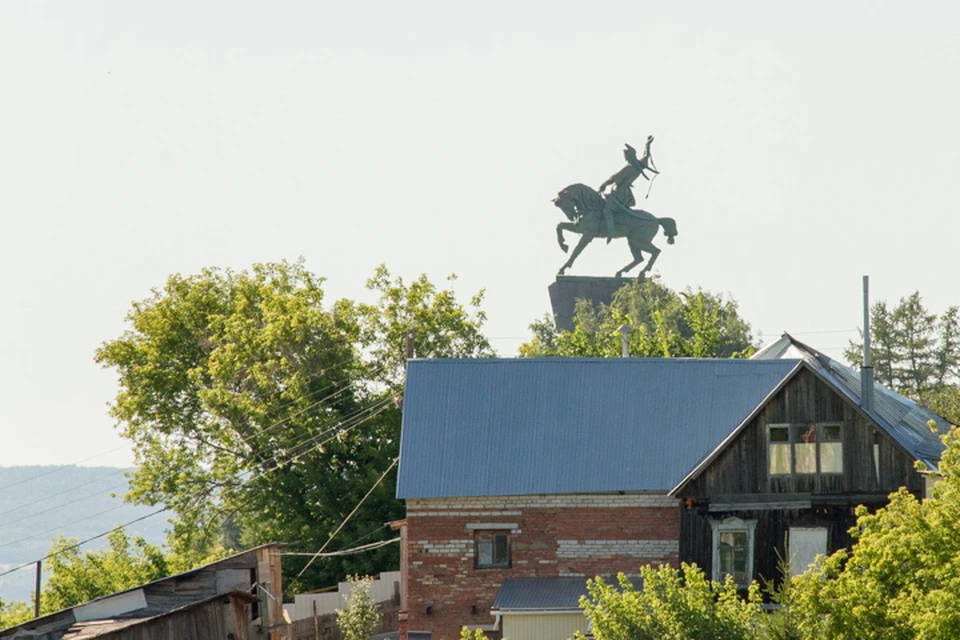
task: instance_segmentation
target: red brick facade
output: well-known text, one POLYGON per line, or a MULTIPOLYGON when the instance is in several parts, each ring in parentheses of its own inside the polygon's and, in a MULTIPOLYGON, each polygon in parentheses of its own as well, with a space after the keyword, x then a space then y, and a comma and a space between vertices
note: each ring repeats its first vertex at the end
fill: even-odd
POLYGON ((678 564, 680 502, 663 494, 584 494, 474 498, 415 499, 407 500, 405 589, 409 631, 430 631, 434 640, 457 640, 463 625, 491 627, 495 621, 489 612, 502 581, 508 577, 538 577, 611 575, 618 572, 635 573, 642 564, 678 564), (478 532, 508 533, 510 537, 510 569, 475 569, 475 537, 478 532))

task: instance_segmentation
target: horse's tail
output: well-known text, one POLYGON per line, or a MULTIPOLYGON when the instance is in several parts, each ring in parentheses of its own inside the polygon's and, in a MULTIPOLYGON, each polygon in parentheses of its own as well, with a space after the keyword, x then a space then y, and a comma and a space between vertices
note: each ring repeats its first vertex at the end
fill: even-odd
POLYGON ((678 232, 675 220, 672 218, 666 217, 657 219, 664 233, 667 237, 668 244, 674 244, 675 240, 674 239, 678 232))

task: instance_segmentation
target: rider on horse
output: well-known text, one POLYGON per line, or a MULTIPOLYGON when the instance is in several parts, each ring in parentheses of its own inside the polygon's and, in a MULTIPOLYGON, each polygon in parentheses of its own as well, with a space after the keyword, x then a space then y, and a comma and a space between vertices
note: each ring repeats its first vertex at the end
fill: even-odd
POLYGON ((641 176, 650 181, 646 173, 647 169, 655 174, 660 173, 652 164, 651 147, 654 138, 651 134, 647 139, 644 156, 638 160, 635 148, 626 143, 623 154, 628 164, 609 178, 600 186, 599 191, 602 197, 604 189, 608 186, 613 185, 612 192, 604 197, 605 201, 603 212, 603 217, 606 228, 608 245, 612 239, 614 232, 613 211, 621 211, 640 218, 655 220, 654 216, 644 211, 631 209, 636 203, 632 190, 632 183, 641 176))

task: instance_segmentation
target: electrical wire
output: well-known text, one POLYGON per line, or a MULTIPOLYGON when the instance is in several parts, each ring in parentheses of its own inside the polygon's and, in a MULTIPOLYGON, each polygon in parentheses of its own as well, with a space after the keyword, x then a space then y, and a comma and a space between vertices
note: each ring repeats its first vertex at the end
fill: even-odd
MULTIPOLYGON (((372 419, 387 409, 394 400, 394 394, 390 393, 369 407, 359 410, 346 419, 322 432, 328 434, 336 430, 336 434, 300 452, 288 459, 245 480, 238 489, 288 464, 372 419), (341 429, 340 425, 346 425, 352 417, 357 417, 366 412, 372 413, 341 429)), ((167 506, 101 533, 70 545, 56 552, 48 554, 40 559, 25 563, 6 571, 0 573, 0 577, 10 574, 84 545, 130 525, 171 510, 167 506)), ((0 548, 37 537, 71 524, 75 524, 117 509, 124 505, 118 506, 68 524, 8 543, 0 544, 0 548)), ((327 544, 352 516, 398 461, 396 457, 392 464, 328 540, 327 544)), ((206 491, 204 495, 198 495, 196 502, 210 496, 210 491, 206 491)), ((316 440, 316 434, 304 442, 316 440)), ((304 444, 298 443, 297 448, 304 444)))
POLYGON ((384 472, 370 489, 341 523, 335 531, 330 536, 321 548, 297 575, 298 579, 307 570, 326 548, 330 542, 336 535, 346 524, 378 486, 399 461, 399 457, 396 457, 388 468, 384 472))
POLYGON ((18 486, 55 473, 61 472, 70 467, 77 466, 84 462, 113 453, 122 449, 128 448, 124 445, 105 452, 100 453, 81 460, 71 465, 60 465, 56 466, 50 470, 10 484, 0 487, 0 491, 4 491, 10 488, 18 486))
MULTIPOLYGON (((254 435, 261 435, 289 421, 295 417, 349 390, 356 383, 349 383, 340 389, 318 400, 289 416, 272 424, 254 435)), ((83 521, 120 508, 122 505, 64 525, 60 525, 55 529, 49 529, 31 536, 13 541, 0 544, 0 548, 22 542, 83 521)), ((99 494, 91 494, 80 499, 72 501, 10 521, 0 522, 0 528, 37 516, 54 511, 65 506, 71 505, 99 494)), ((51 494, 30 504, 21 505, 0 513, 2 515, 33 505, 37 502, 50 499, 70 493, 78 488, 100 481, 100 479, 96 479, 62 492, 51 494)), ((13 487, 70 468, 59 466, 46 472, 6 486, 13 487)), ((330 383, 322 388, 309 393, 305 397, 318 394, 329 389, 337 383, 330 383)), ((114 449, 83 460, 81 462, 114 452, 125 447, 119 447, 114 449)), ((387 365, 382 365, 370 371, 370 375, 378 375, 387 365)), ((344 360, 324 369, 321 375, 331 368, 349 361, 344 360)), ((363 408, 345 418, 349 420, 351 416, 360 414, 368 408, 363 408)), ((124 484, 111 487, 109 491, 128 485, 124 484)), ((329 433, 331 429, 337 429, 337 424, 321 433, 329 433)), ((271 463, 275 458, 269 458, 264 462, 271 463)), ((303 444, 300 443, 294 447, 294 451, 303 444)), ((104 479, 116 473, 103 476, 104 479)))
POLYGON ((390 539, 371 543, 357 547, 331 552, 322 553, 300 552, 281 552, 280 556, 305 556, 319 558, 342 556, 351 555, 377 549, 388 545, 400 541, 401 537, 397 537, 390 539))
POLYGON ((78 548, 88 543, 108 535, 131 525, 169 510, 169 508, 165 507, 153 512, 137 518, 107 531, 88 538, 84 540, 71 544, 56 552, 51 553, 39 559, 22 564, 16 567, 0 573, 0 578, 14 572, 52 558, 58 555, 78 548))
MULTIPOLYGON (((58 465, 47 471, 0 487, 0 491, 15 487, 55 473, 64 472, 70 468, 100 457, 128 448, 127 444, 112 449, 80 460, 74 463, 65 465, 58 465)), ((285 418, 274 423, 259 432, 264 433, 317 406, 343 393, 353 385, 352 381, 339 390, 321 399, 285 418)), ((329 371, 352 361, 358 360, 352 356, 326 366, 318 373, 321 377, 329 371)), ((337 382, 332 382, 322 387, 303 395, 304 399, 324 392, 337 384, 337 382)), ((370 371, 368 375, 372 377, 382 372, 388 365, 383 364, 370 371)))
POLYGON ((17 540, 7 542, 0 544, 0 548, 7 547, 24 541, 29 540, 51 533, 57 532, 61 529, 105 514, 116 510, 122 508, 127 505, 121 504, 85 517, 78 520, 33 534, 17 540))
MULTIPOLYGON (((17 506, 0 513, 0 517, 27 507, 30 507, 42 502, 71 493, 81 488, 98 483, 125 471, 116 471, 118 472, 104 475, 66 490, 48 495, 17 506)), ((48 512, 69 504, 74 504, 91 497, 102 495, 102 490, 96 493, 86 495, 45 511, 35 512, 18 520, 9 521, 7 520, 0 521, 0 528, 5 526, 33 516, 48 512)), ((106 491, 113 491, 128 485, 125 481, 124 483, 112 486, 106 489, 106 491)))
MULTIPOLYGON (((264 477, 290 463, 295 461, 301 457, 322 446, 372 419, 387 409, 385 406, 380 408, 377 412, 367 416, 354 424, 339 430, 336 434, 308 449, 301 452, 290 459, 282 461, 272 468, 265 469, 253 476, 246 479, 236 488, 240 489, 260 478, 264 477)), ((220 509, 212 516, 208 526, 213 524, 217 517, 228 517, 237 511, 239 507, 228 510, 220 509)), ((211 493, 213 488, 206 492, 206 498, 211 493)))

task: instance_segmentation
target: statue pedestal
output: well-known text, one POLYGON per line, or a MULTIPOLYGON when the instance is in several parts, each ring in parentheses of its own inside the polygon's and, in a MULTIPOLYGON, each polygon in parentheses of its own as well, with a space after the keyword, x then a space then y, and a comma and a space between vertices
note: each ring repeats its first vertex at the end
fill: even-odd
POLYGON ((557 276, 556 281, 548 286, 556 327, 561 330, 572 331, 574 327, 574 316, 576 300, 581 299, 589 301, 595 308, 602 304, 609 305, 615 292, 625 285, 634 282, 636 278, 595 277, 581 276, 557 276))

